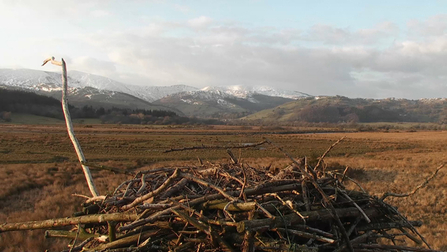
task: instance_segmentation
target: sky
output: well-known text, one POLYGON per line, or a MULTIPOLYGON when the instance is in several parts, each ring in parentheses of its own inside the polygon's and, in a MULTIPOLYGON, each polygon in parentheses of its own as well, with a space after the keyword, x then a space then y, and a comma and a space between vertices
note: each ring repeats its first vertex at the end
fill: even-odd
POLYGON ((162 0, 0 0, 0 68, 25 68, 49 71, 58 71, 57 66, 49 65, 41 67, 42 61, 50 56, 67 61, 68 72, 76 70, 107 77, 127 84, 157 86, 184 84, 197 87, 241 85, 250 86, 268 86, 307 93, 313 95, 339 95, 355 98, 386 98, 390 97, 414 99, 447 97, 447 1, 421 0, 330 1, 234 0, 223 1, 217 0, 176 1, 162 0))

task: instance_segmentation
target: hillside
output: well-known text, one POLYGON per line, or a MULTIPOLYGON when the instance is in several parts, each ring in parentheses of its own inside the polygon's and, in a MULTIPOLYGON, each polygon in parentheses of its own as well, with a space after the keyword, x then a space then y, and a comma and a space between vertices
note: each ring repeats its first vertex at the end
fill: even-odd
MULTIPOLYGON (((68 81, 71 103, 78 106, 88 105, 95 107, 114 107, 134 109, 169 110, 179 115, 184 114, 188 116, 213 118, 236 118, 265 109, 271 108, 287 102, 309 96, 310 95, 294 90, 287 90, 265 86, 249 86, 235 85, 218 87, 214 86, 208 86, 201 89, 195 87, 184 85, 160 86, 140 86, 118 82, 106 77, 75 71, 68 71, 68 81)), ((27 69, 0 69, 0 87, 19 90, 25 90, 60 98, 61 84, 60 73, 27 69)))
POLYGON ((346 122, 430 122, 443 123, 447 122, 447 99, 426 99, 418 100, 396 99, 391 98, 387 99, 363 99, 359 98, 353 99, 341 96, 333 97, 313 97, 305 98, 294 101, 244 117, 242 120, 266 122, 279 122, 286 123, 299 121, 304 122, 316 123, 323 122, 331 123, 346 122))
POLYGON ((187 116, 195 116, 205 118, 217 118, 234 119, 266 109, 272 108, 291 101, 294 99, 279 97, 269 96, 255 93, 249 94, 245 97, 238 97, 219 90, 206 91, 196 91, 184 92, 170 95, 154 102, 154 104, 173 108, 180 111, 187 116))
MULTIPOLYGON (((126 93, 105 90, 101 90, 91 87, 86 87, 82 88, 76 88, 70 89, 69 94, 69 101, 72 105, 80 107, 87 105, 97 108, 102 107, 107 109, 108 108, 138 109, 151 110, 159 110, 170 111, 174 112, 179 115, 184 115, 181 111, 165 106, 160 105, 156 105, 139 98, 126 93)), ((61 99, 61 91, 53 91, 51 92, 38 92, 39 94, 48 95, 55 98, 59 100, 61 99)))
MULTIPOLYGON (((63 118, 63 114, 59 100, 51 97, 30 92, 0 88, 0 123, 3 122, 23 124, 43 124, 48 123, 50 124, 62 122, 63 118)), ((104 123, 133 124, 222 124, 217 120, 204 120, 196 118, 188 118, 177 114, 171 109, 135 109, 123 107, 103 107, 99 105, 107 103, 95 104, 99 106, 94 106, 85 103, 81 103, 82 106, 77 107, 69 104, 70 113, 72 118, 93 119, 97 122, 104 123)), ((164 108, 161 106, 151 106, 154 108, 164 108)))

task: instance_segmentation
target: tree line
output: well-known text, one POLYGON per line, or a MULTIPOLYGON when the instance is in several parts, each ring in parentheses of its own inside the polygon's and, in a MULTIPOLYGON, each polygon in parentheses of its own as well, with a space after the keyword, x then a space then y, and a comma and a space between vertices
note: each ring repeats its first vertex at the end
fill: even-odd
MULTIPOLYGON (((219 120, 209 119, 205 120, 197 118, 191 118, 179 116, 174 112, 170 111, 158 110, 130 109, 120 108, 115 107, 106 109, 102 107, 95 107, 86 105, 82 107, 77 107, 69 105, 70 114, 73 119, 80 118, 95 118, 100 119, 102 123, 140 124, 223 124, 219 120)), ((54 98, 41 95, 35 93, 18 90, 9 90, 0 88, 0 121, 11 121, 11 114, 16 113, 25 113, 59 119, 64 119, 60 101, 54 98)))
POLYGON ((290 113, 288 121, 295 121, 314 123, 320 123, 365 122, 418 122, 423 123, 427 122, 438 123, 447 123, 447 99, 418 100, 396 99, 391 98, 378 100, 368 99, 352 99, 340 96, 327 97, 319 99, 308 98, 297 101, 292 110, 287 110, 283 108, 276 108, 274 111, 274 116, 279 117, 283 116, 288 113, 290 113))

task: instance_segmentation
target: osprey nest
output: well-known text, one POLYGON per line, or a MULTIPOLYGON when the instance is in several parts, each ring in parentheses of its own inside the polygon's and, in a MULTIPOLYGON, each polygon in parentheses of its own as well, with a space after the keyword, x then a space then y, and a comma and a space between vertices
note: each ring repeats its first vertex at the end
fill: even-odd
POLYGON ((290 166, 275 172, 239 163, 228 149, 232 162, 191 167, 167 167, 140 172, 133 178, 124 182, 109 196, 92 198, 83 203, 83 212, 75 213, 75 217, 23 223, 0 224, 0 232, 23 229, 49 228, 74 225, 73 230, 48 230, 45 236, 71 238, 77 242, 68 251, 276 251, 433 251, 416 229, 422 222, 408 220, 393 207, 378 198, 367 194, 357 183, 359 190, 347 190, 344 185, 345 181, 353 181, 343 173, 327 172, 308 165, 305 158, 297 160, 292 158, 290 166), (415 248, 396 244, 411 240, 420 246, 415 248))

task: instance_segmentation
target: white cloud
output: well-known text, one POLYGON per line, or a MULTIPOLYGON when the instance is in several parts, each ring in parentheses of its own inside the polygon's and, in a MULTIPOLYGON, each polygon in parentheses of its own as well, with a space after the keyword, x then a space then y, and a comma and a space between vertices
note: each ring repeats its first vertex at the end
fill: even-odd
MULTIPOLYGON (((370 29, 353 31, 327 26, 312 27, 309 31, 293 30, 280 30, 273 28, 249 28, 238 25, 225 26, 218 23, 206 29, 196 29, 188 24, 177 23, 176 28, 184 32, 184 36, 167 36, 160 32, 142 32, 133 30, 91 36, 87 41, 106 53, 118 72, 125 72, 119 81, 131 81, 138 84, 163 85, 184 84, 199 86, 214 85, 262 85, 279 86, 313 94, 340 95, 370 97, 399 97, 418 98, 422 96, 437 97, 443 90, 447 95, 447 88, 442 80, 446 78, 447 70, 443 63, 447 61, 447 38, 443 36, 433 37, 422 42, 407 40, 384 43, 381 39, 392 37, 400 32, 393 23, 382 23, 370 29), (310 34, 313 39, 326 43, 319 46, 307 46, 310 34)), ((172 28, 172 24, 160 22, 151 24, 158 31, 164 31, 172 28)), ((105 69, 110 72, 114 69, 105 69)))
POLYGON ((396 24, 389 22, 383 22, 378 24, 374 28, 362 29, 353 31, 348 28, 343 28, 335 27, 331 25, 323 24, 318 24, 311 27, 308 32, 302 35, 302 39, 316 42, 320 42, 327 45, 352 45, 375 46, 382 41, 390 38, 394 38, 398 37, 399 33, 399 29, 396 24))
POLYGON ((70 64, 70 68, 77 69, 77 70, 98 75, 101 75, 110 77, 116 75, 116 69, 115 64, 109 61, 99 60, 98 59, 86 56, 82 56, 82 57, 75 58, 70 60, 67 60, 67 64, 70 64))
MULTIPOLYGON (((38 66, 44 58, 51 55, 66 58, 70 69, 84 71, 113 78, 119 81, 147 85, 161 85, 184 84, 196 86, 221 85, 262 85, 283 87, 317 95, 340 95, 370 97, 402 97, 413 98, 447 96, 447 64, 447 15, 434 16, 426 20, 411 20, 406 27, 399 27, 393 22, 384 22, 362 29, 356 29, 325 24, 316 24, 308 28, 296 28, 258 27, 232 21, 221 21, 208 16, 200 16, 189 20, 165 22, 163 18, 135 16, 131 27, 126 23, 123 14, 108 6, 106 1, 69 1, 44 0, 38 3, 34 1, 10 1, 0 2, 0 21, 13 25, 0 28, 2 35, 11 38, 2 42, 3 48, 13 48, 2 52, 2 65, 20 65, 24 62, 32 62, 32 66, 38 66), (19 19, 23 22, 11 22, 19 19)), ((190 15, 193 10, 182 9, 190 15)), ((183 6, 174 6, 179 10, 183 6)))
POLYGON ((188 20, 188 24, 192 27, 197 28, 202 28, 207 26, 212 23, 212 19, 209 17, 204 16, 200 16, 200 17, 188 20))
POLYGON ((412 39, 425 38, 428 36, 440 36, 444 35, 447 31, 447 14, 441 14, 430 17, 426 20, 421 21, 415 19, 408 21, 407 26, 409 34, 412 39))
POLYGON ((93 17, 99 18, 111 16, 111 13, 109 11, 105 10, 97 9, 99 10, 94 10, 90 12, 90 15, 93 17))

